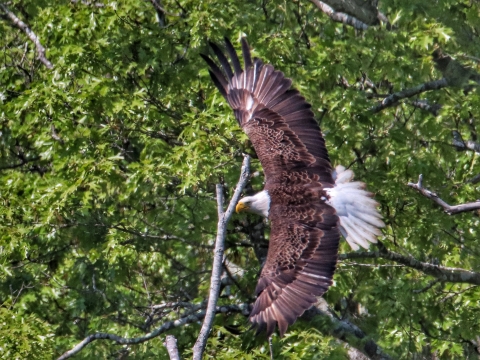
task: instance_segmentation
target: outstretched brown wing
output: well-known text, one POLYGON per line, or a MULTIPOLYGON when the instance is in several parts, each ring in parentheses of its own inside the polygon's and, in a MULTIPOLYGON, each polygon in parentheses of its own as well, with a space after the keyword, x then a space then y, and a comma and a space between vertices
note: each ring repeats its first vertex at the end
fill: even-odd
POLYGON ((226 38, 226 46, 233 68, 221 50, 214 43, 210 44, 221 65, 217 66, 211 59, 203 55, 210 68, 210 74, 215 84, 231 106, 240 125, 250 138, 265 172, 266 182, 265 189, 269 193, 271 201, 269 215, 271 224, 270 243, 266 262, 263 268, 256 290, 258 296, 250 317, 251 322, 271 336, 277 324, 282 336, 289 326, 324 293, 331 284, 336 265, 339 239, 338 218, 333 208, 325 203, 326 197, 324 189, 333 187, 332 168, 320 129, 308 104, 297 90, 291 89, 291 80, 286 78, 283 73, 257 59, 252 60, 247 42, 242 38, 242 46, 245 70, 242 70, 238 57, 231 43, 226 38))

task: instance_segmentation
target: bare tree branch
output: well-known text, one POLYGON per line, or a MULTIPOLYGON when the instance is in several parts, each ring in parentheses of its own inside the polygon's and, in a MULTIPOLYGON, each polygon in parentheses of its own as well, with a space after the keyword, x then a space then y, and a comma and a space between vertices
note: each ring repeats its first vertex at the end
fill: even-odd
POLYGON ((8 9, 6 5, 0 3, 0 8, 11 21, 13 25, 23 31, 35 45, 38 55, 38 59, 49 69, 53 69, 53 64, 46 58, 45 49, 41 43, 37 35, 21 20, 13 13, 8 9))
POLYGON ((156 12, 158 22, 160 27, 163 28, 166 26, 166 13, 162 6, 160 4, 160 0, 150 0, 150 1, 154 7, 156 12))
POLYGON ((180 357, 177 345, 177 341, 175 337, 172 335, 167 335, 165 340, 164 345, 166 348, 170 358, 170 360, 180 360, 180 357))
POLYGON ((395 105, 398 101, 402 99, 411 97, 427 91, 436 90, 443 88, 448 86, 448 82, 445 78, 441 78, 443 79, 427 82, 417 86, 394 93, 385 98, 383 101, 371 109, 372 113, 377 113, 390 106, 395 105))
POLYGON ((432 104, 434 105, 429 104, 426 100, 415 100, 410 103, 410 104, 415 107, 420 109, 431 113, 432 115, 437 116, 442 107, 442 105, 438 104, 432 104))
POLYGON ((370 339, 366 341, 364 340, 367 336, 362 330, 352 323, 344 319, 339 319, 335 312, 330 309, 325 299, 321 297, 316 305, 306 311, 302 318, 310 319, 315 316, 319 316, 328 318, 330 322, 328 329, 327 334, 346 342, 352 347, 358 350, 373 360, 391 360, 391 357, 384 352, 380 346, 370 339))
POLYGON ((224 199, 223 192, 223 187, 220 183, 216 185, 217 200, 218 218, 217 235, 215 245, 211 281, 206 315, 199 335, 193 349, 193 360, 201 360, 211 328, 212 328, 215 311, 220 289, 224 251, 224 246, 227 230, 227 224, 234 211, 235 207, 239 200, 241 194, 250 176, 250 157, 245 154, 241 171, 241 175, 233 196, 226 211, 223 211, 223 203, 224 199))
MULTIPOLYGON (((87 337, 70 350, 61 355, 57 360, 62 360, 67 359, 80 352, 88 344, 96 340, 103 339, 115 341, 117 344, 126 345, 137 344, 145 342, 157 337, 168 330, 188 324, 200 321, 205 317, 206 312, 205 310, 195 314, 191 314, 173 321, 168 321, 153 331, 141 337, 133 338, 124 338, 117 335, 106 333, 98 333, 87 336, 87 337)), ((250 306, 246 303, 241 305, 237 305, 219 306, 215 308, 215 313, 241 313, 245 315, 249 314, 250 310, 250 306)))
POLYGON ((464 141, 461 135, 458 131, 454 130, 452 131, 453 139, 453 144, 457 149, 458 151, 462 151, 471 150, 480 153, 480 144, 472 140, 470 140, 464 141))
POLYGON ((379 13, 377 6, 378 0, 323 0, 322 3, 325 4, 336 12, 344 14, 351 17, 360 22, 368 26, 377 25, 381 21, 388 23, 388 19, 383 14, 379 13))
POLYGON ((330 17, 333 21, 342 23, 353 27, 358 30, 368 30, 368 25, 354 17, 345 13, 335 11, 332 7, 321 1, 317 0, 310 0, 313 4, 317 6, 320 10, 330 17))
POLYGON ((160 1, 158 0, 150 0, 156 11, 163 13, 164 15, 176 17, 181 17, 182 15, 183 14, 173 13, 169 12, 163 8, 160 1))
POLYGON ((426 189, 422 187, 423 175, 420 173, 418 183, 408 183, 407 186, 411 187, 419 192, 424 196, 430 199, 434 202, 442 207, 446 213, 450 215, 454 215, 459 213, 471 211, 478 210, 480 209, 480 199, 474 202, 456 205, 450 205, 448 204, 440 198, 439 198, 437 194, 426 189))
POLYGON ((70 2, 74 4, 81 3, 84 5, 88 6, 92 6, 102 8, 100 7, 105 7, 105 5, 99 2, 88 1, 84 0, 71 0, 70 2))
POLYGON ((370 252, 359 252, 343 254, 339 254, 339 260, 351 259, 374 258, 381 258, 394 261, 395 262, 420 271, 426 274, 434 277, 442 281, 446 281, 454 283, 465 283, 477 285, 480 285, 480 273, 474 272, 459 268, 446 267, 429 263, 422 262, 411 256, 405 256, 389 250, 379 243, 379 250, 370 252))
POLYGON ((168 308, 172 309, 181 308, 187 308, 190 310, 197 311, 204 307, 205 303, 203 302, 198 304, 194 304, 189 302, 167 302, 165 303, 157 304, 149 306, 148 307, 149 309, 156 310, 160 310, 168 308))

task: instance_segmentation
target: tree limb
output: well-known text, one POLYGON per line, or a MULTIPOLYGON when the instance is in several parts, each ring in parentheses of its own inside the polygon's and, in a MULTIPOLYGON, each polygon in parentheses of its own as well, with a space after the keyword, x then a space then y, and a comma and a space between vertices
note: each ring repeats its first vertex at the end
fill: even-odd
POLYGON ((450 215, 454 215, 459 213, 471 211, 478 210, 480 209, 480 199, 474 202, 456 205, 450 205, 440 198, 439 198, 437 194, 426 189, 422 187, 423 175, 420 173, 418 183, 408 183, 407 186, 411 187, 419 192, 424 196, 431 200, 442 207, 446 213, 450 215))
POLYGON ((480 143, 474 142, 476 141, 470 140, 464 141, 461 135, 458 131, 454 130, 452 132, 453 140, 453 144, 459 152, 460 151, 464 151, 469 150, 474 151, 478 153, 480 153, 480 143))
POLYGON ((160 27, 164 28, 167 24, 166 20, 166 16, 180 17, 183 15, 181 14, 177 14, 166 11, 163 7, 160 1, 161 0, 150 0, 150 1, 155 9, 157 15, 157 19, 159 23, 160 27))
POLYGON ((41 157, 37 156, 34 157, 29 159, 23 158, 22 158, 20 163, 2 166, 0 167, 0 171, 8 169, 14 169, 22 166, 30 162, 41 160, 41 157))
POLYGON ((381 347, 371 339, 364 341, 367 336, 359 327, 345 319, 339 319, 335 312, 330 309, 325 299, 321 297, 315 306, 306 311, 302 318, 312 319, 315 316, 319 316, 328 318, 330 323, 328 327, 327 334, 346 342, 352 347, 358 350, 373 360, 391 360, 390 356, 384 353, 381 347))
POLYGON ((149 306, 148 307, 149 309, 156 310, 160 310, 168 308, 172 309, 181 308, 187 308, 190 310, 197 311, 204 307, 206 303, 193 304, 189 302, 167 302, 165 303, 157 304, 149 306))
POLYGON ((370 109, 373 113, 377 113, 381 111, 386 108, 396 104, 399 100, 411 97, 427 91, 436 90, 443 88, 448 86, 448 82, 445 78, 441 78, 443 79, 428 82, 421 84, 417 86, 394 93, 385 98, 382 102, 370 109))
POLYGON ((358 30, 368 30, 368 25, 354 17, 345 13, 335 11, 332 7, 321 1, 317 0, 310 0, 313 4, 317 6, 320 10, 330 17, 333 21, 342 23, 353 27, 358 30))
POLYGON ((170 360, 180 360, 180 357, 177 345, 177 341, 175 337, 172 335, 167 335, 165 340, 164 345, 166 348, 169 355, 170 360))
POLYGON ((160 5, 159 0, 150 0, 150 1, 154 7, 156 12, 158 22, 160 27, 163 28, 166 26, 166 13, 162 6, 160 5))
MULTIPOLYGON (((173 321, 168 321, 153 331, 141 337, 133 338, 124 338, 117 335, 106 333, 97 333, 88 336, 70 350, 61 355, 57 360, 62 360, 67 359, 80 352, 88 344, 96 340, 103 339, 115 341, 117 344, 126 345, 137 344, 145 342, 157 337, 168 330, 188 324, 200 321, 205 317, 206 312, 205 310, 195 314, 191 314, 173 321)), ((237 313, 248 314, 250 311, 250 306, 247 304, 238 305, 218 306, 215 309, 215 313, 237 313)))
POLYGON ((92 6, 100 8, 103 7, 105 7, 105 5, 99 2, 88 1, 84 0, 71 0, 70 2, 74 4, 81 3, 84 5, 88 6, 92 6))
POLYGON ((442 105, 438 104, 432 104, 434 105, 429 104, 426 100, 415 100, 410 103, 412 106, 431 113, 432 115, 437 116, 442 107, 442 105))
POLYGON ((250 176, 250 157, 246 154, 244 157, 240 178, 233 196, 226 211, 223 211, 223 203, 224 199, 223 192, 223 187, 220 183, 216 185, 218 218, 217 235, 215 245, 210 289, 209 294, 209 298, 205 318, 199 335, 193 349, 193 360, 201 360, 211 328, 212 328, 216 306, 220 290, 225 238, 227 233, 227 224, 234 211, 235 207, 239 200, 242 192, 250 176))
MULTIPOLYGON (((361 351, 376 360, 385 359, 390 359, 376 343, 372 339, 358 344, 358 340, 364 340, 366 336, 364 332, 355 325, 347 320, 339 319, 332 310, 329 309, 324 299, 320 298, 319 303, 306 312, 301 318, 309 320, 316 316, 329 318, 331 322, 329 329, 326 333, 336 338, 346 342, 351 346, 361 351), (374 351, 377 355, 373 356, 374 351)), ((124 338, 113 334, 105 333, 101 333, 93 334, 87 337, 71 349, 60 356, 57 360, 62 360, 70 358, 78 353, 86 346, 90 343, 96 340, 111 340, 121 345, 130 345, 142 343, 150 340, 174 328, 183 326, 190 323, 201 321, 205 317, 206 309, 195 314, 189 314, 177 320, 167 322, 162 325, 153 331, 141 337, 135 338, 124 338)), ((251 305, 245 303, 238 305, 231 305, 217 306, 215 310, 215 314, 224 313, 239 313, 244 316, 248 316, 251 310, 251 305)), ((195 307, 195 304, 188 305, 184 303, 185 307, 195 307)), ((167 346, 169 338, 168 335, 164 345, 167 346)), ((172 357, 169 350, 170 359, 177 359, 172 357)))
POLYGON ((11 21, 13 25, 23 31, 35 45, 38 55, 38 59, 49 69, 53 69, 53 64, 46 58, 45 49, 41 43, 37 35, 21 20, 13 13, 8 9, 6 5, 0 3, 0 8, 11 21))
POLYGON ((359 252, 343 254, 338 255, 339 260, 369 258, 381 258, 394 261, 395 262, 420 271, 426 274, 434 277, 440 280, 455 283, 465 283, 477 285, 480 285, 480 273, 474 272, 459 268, 446 267, 429 263, 422 262, 411 256, 406 256, 390 251, 383 246, 379 244, 379 250, 370 252, 359 252))

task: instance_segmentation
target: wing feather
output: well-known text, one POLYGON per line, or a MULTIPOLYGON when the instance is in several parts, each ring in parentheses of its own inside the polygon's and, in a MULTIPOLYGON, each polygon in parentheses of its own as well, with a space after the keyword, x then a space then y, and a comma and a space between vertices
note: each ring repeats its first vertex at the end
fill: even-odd
POLYGON ((286 101, 293 101, 297 102, 304 101, 304 99, 300 94, 298 90, 294 89, 290 89, 283 94, 272 100, 269 105, 270 105, 272 109, 276 107, 277 105, 286 101))
POLYGON ((210 66, 209 73, 215 85, 219 90, 224 97, 227 98, 227 91, 228 83, 220 68, 207 56, 203 54, 200 54, 201 56, 207 63, 210 66))
POLYGON ((283 73, 278 71, 273 72, 276 76, 274 81, 272 81, 269 90, 265 89, 266 93, 261 102, 262 105, 263 103, 266 107, 271 108, 270 102, 277 97, 285 92, 291 88, 292 82, 290 79, 284 77, 283 73))
MULTIPOLYGON (((311 105, 305 102, 300 102, 301 97, 296 97, 294 98, 287 99, 281 102, 276 104, 275 106, 271 107, 271 110, 277 112, 279 115, 284 116, 292 114, 298 111, 310 109, 311 105)), ((305 118, 313 117, 313 112, 309 111, 309 115, 305 118)))
POLYGON ((240 63, 237 53, 229 39, 227 37, 223 38, 225 39, 226 49, 229 56, 232 61, 233 66, 234 68, 235 76, 237 76, 237 77, 241 75, 243 71, 241 66, 240 63))
POLYGON ((261 104, 266 105, 266 103, 265 98, 270 95, 273 86, 277 80, 281 80, 282 77, 279 71, 274 71, 273 65, 272 67, 270 64, 266 64, 268 65, 265 65, 267 77, 265 77, 264 82, 261 87, 258 87, 257 90, 259 91, 258 96, 258 102, 261 104))
POLYGON ((225 71, 228 80, 231 80, 234 76, 233 72, 228 60, 225 56, 221 50, 215 43, 211 42, 209 42, 210 47, 211 47, 221 64, 224 71, 225 71))
POLYGON ((245 69, 249 69, 252 65, 252 60, 250 50, 248 43, 245 38, 242 38, 241 40, 242 52, 244 60, 244 65, 245 69))

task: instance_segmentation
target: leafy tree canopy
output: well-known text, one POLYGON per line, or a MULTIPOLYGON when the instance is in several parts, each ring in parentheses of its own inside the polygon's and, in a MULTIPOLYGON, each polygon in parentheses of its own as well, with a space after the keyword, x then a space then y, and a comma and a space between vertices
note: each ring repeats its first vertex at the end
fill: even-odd
MULTIPOLYGON (((200 327, 196 317, 207 299, 217 219, 215 183, 222 183, 229 198, 239 176, 243 152, 254 152, 221 95, 212 84, 200 53, 208 53, 208 40, 219 42, 227 35, 237 47, 242 36, 246 36, 254 54, 287 74, 313 107, 322 127, 333 164, 349 165, 379 200, 387 225, 379 247, 355 254, 343 243, 334 285, 324 297, 337 318, 317 315, 294 324, 284 339, 273 338, 273 349, 277 359, 345 359, 355 350, 369 354, 365 346, 372 342, 393 358, 466 358, 479 353, 480 313, 480 220, 478 210, 450 216, 427 197, 406 186, 423 174, 423 186, 451 205, 476 201, 480 187, 477 129, 480 101, 476 78, 480 56, 480 22, 478 2, 469 0, 408 1, 384 0, 377 5, 383 21, 365 25, 363 30, 335 20, 320 10, 319 1, 294 0, 210 1, 187 0, 59 1, 15 0, 0 5, 0 351, 6 358, 41 359, 55 358, 98 331, 124 338, 142 337, 168 323, 167 330, 147 341, 125 345, 101 339, 79 350, 75 358, 167 358, 164 334, 175 334, 181 354, 188 357, 200 327), (337 323, 348 321, 363 331, 363 340, 333 331, 337 323), (420 90, 409 95, 401 92, 420 86, 420 90), (192 316, 183 324, 167 322, 192 316), (437 48, 443 55, 431 58, 437 48)), ((226 258, 228 264, 219 305, 228 306, 251 303, 261 264, 256 251, 265 246, 262 220, 255 217, 235 216, 228 228, 226 258)), ((231 311, 217 316, 205 353, 206 358, 269 359, 268 344, 249 330, 244 311, 231 311)), ((262 189, 260 162, 252 159, 252 177, 247 193, 262 189)))

